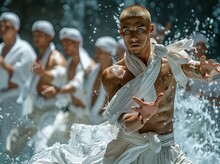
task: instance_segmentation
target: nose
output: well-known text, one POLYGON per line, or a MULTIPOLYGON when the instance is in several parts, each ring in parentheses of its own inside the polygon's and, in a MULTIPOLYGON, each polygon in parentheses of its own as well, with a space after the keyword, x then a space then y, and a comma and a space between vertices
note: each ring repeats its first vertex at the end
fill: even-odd
POLYGON ((133 42, 137 42, 138 40, 137 36, 133 33, 131 33, 131 36, 130 41, 133 42))
POLYGON ((137 42, 138 40, 138 38, 136 37, 131 37, 130 41, 133 42, 137 42))

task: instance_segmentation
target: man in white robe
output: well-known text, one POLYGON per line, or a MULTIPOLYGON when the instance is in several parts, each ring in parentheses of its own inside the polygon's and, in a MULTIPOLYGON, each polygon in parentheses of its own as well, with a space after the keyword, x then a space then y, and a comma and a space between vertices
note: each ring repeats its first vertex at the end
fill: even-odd
POLYGON ((95 44, 95 55, 97 63, 87 69, 86 74, 85 93, 86 91, 86 106, 90 112, 90 119, 92 124, 98 124, 106 120, 104 118, 101 114, 104 110, 102 108, 106 105, 107 101, 107 97, 101 81, 102 73, 105 69, 113 64, 115 60, 113 59, 115 58, 117 54, 116 53, 118 45, 115 39, 109 36, 106 36, 98 38, 95 44))
POLYGON ((20 94, 17 100, 19 102, 23 102, 23 116, 28 116, 28 119, 24 120, 22 125, 17 129, 13 129, 10 134, 8 138, 8 149, 13 152, 17 152, 17 147, 23 148, 31 137, 36 133, 33 139, 35 146, 35 152, 39 151, 47 146, 47 139, 50 135, 51 128, 47 125, 52 125, 55 118, 59 110, 55 105, 55 99, 45 96, 43 91, 47 88, 53 85, 58 87, 62 85, 66 72, 65 68, 66 64, 66 60, 62 54, 57 50, 51 40, 55 37, 55 32, 52 24, 47 21, 41 20, 35 22, 32 27, 34 45, 38 51, 38 55, 37 60, 33 62, 31 67, 32 71, 32 76, 24 83, 20 94), (29 133, 29 131, 23 129, 28 129, 34 133, 29 133), (45 127, 49 127, 46 130, 45 127))
POLYGON ((69 140, 69 136, 72 124, 75 123, 80 123, 89 124, 90 122, 88 115, 89 115, 89 111, 86 107, 86 95, 84 87, 84 80, 85 72, 90 65, 94 65, 94 61, 83 47, 83 38, 79 30, 73 28, 69 28, 63 27, 60 32, 60 38, 63 48, 65 52, 69 57, 68 58, 67 71, 64 85, 58 88, 54 86, 44 90, 45 95, 51 96, 55 96, 57 100, 56 103, 57 106, 62 109, 57 116, 53 126, 53 134, 48 142, 48 145, 52 145, 56 142, 65 143, 69 140))
POLYGON ((31 73, 30 66, 32 62, 36 59, 36 55, 33 49, 29 43, 23 40, 19 37, 18 33, 20 26, 20 21, 17 15, 13 13, 9 12, 4 12, 0 17, 0 31, 3 42, 0 45, 0 137, 0 146, 4 153, 6 146, 6 139, 11 129, 16 127, 20 125, 20 123, 22 116, 22 105, 16 102, 18 96, 25 81, 30 77, 31 73))

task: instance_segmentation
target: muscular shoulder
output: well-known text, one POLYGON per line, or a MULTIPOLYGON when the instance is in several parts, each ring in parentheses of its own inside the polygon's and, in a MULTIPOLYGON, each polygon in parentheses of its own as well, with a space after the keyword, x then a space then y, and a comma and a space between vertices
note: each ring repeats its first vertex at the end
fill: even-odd
POLYGON ((117 91, 117 90, 121 88, 123 81, 125 73, 126 73, 125 66, 121 65, 113 65, 109 67, 104 70, 102 74, 102 82, 109 97, 111 99, 117 91))
POLYGON ((53 66, 58 65, 66 66, 66 60, 62 53, 58 52, 60 51, 54 50, 51 55, 50 58, 52 65, 55 65, 53 66))

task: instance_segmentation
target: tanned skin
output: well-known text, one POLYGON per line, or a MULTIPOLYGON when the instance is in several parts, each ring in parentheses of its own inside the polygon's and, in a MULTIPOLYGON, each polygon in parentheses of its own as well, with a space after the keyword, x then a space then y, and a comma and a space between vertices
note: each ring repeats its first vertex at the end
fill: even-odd
MULTIPOLYGON (((137 97, 133 97, 134 102, 138 103, 140 106, 140 108, 134 107, 130 107, 137 112, 133 113, 123 113, 119 118, 119 122, 123 122, 125 124, 128 131, 139 131, 139 133, 143 133, 152 132, 159 134, 165 134, 173 132, 173 124, 174 102, 176 86, 176 82, 170 67, 166 58, 162 58, 161 61, 162 64, 161 69, 154 85, 158 96, 155 101, 151 102, 145 102, 137 97)), ((120 18, 120 34, 123 38, 126 46, 128 50, 135 55, 146 64, 147 64, 149 56, 151 52, 150 41, 150 35, 154 28, 154 26, 151 22, 151 18, 148 10, 141 6, 137 5, 134 5, 127 8, 121 13, 120 18)), ((131 80, 135 78, 133 74, 129 71, 125 64, 124 58, 116 64, 111 66, 104 70, 102 78, 103 83, 107 93, 110 100, 121 87, 131 80)), ((200 79, 204 79, 208 78, 209 74, 213 70, 220 72, 218 65, 211 61, 206 61, 206 59, 203 55, 197 65, 191 64, 181 65, 184 72, 188 77, 200 79)))

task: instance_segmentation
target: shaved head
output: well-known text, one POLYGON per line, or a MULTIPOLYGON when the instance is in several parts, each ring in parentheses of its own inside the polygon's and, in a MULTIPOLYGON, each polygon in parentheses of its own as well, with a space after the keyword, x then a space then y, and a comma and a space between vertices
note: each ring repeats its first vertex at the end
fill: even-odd
POLYGON ((137 17, 141 18, 145 21, 146 21, 148 27, 151 23, 151 16, 148 10, 142 6, 138 5, 135 4, 135 5, 130 6, 124 9, 121 14, 119 20, 120 18, 120 24, 122 24, 123 20, 128 19, 126 18, 137 17))

